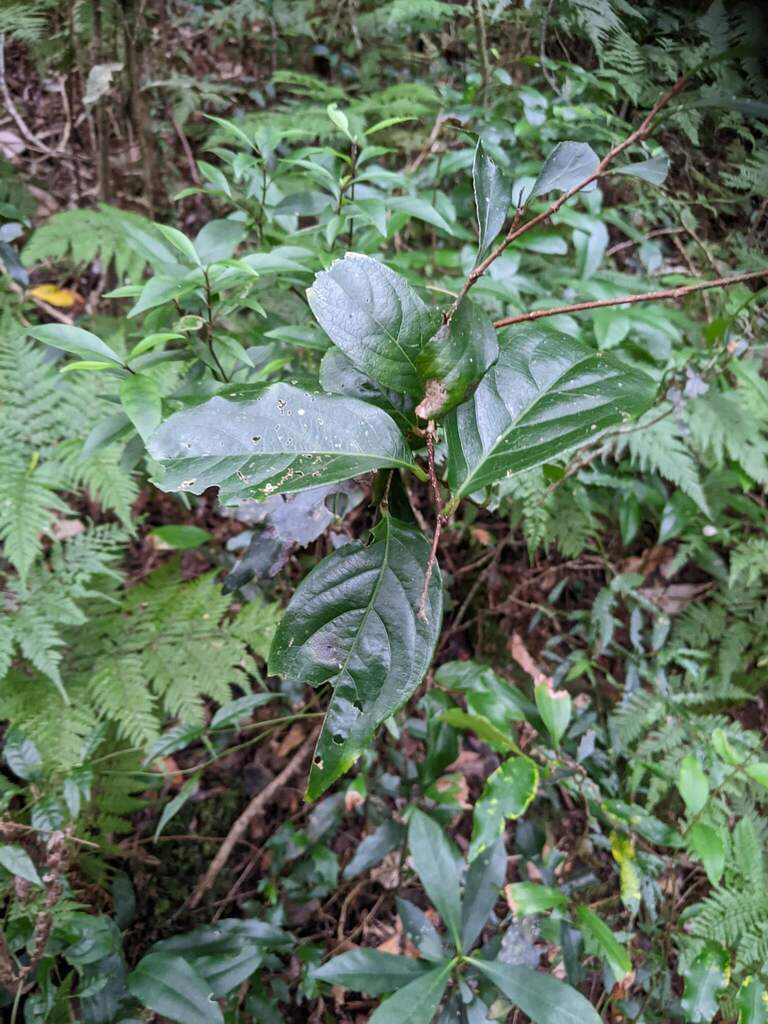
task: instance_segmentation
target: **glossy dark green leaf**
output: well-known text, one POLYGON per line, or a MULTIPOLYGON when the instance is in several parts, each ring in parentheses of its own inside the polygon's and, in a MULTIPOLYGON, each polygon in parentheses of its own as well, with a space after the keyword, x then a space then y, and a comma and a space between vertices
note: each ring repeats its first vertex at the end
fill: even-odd
POLYGON ((454 845, 440 825, 423 812, 416 810, 412 815, 409 826, 409 847, 414 867, 430 900, 438 911, 457 948, 461 953, 461 933, 462 919, 460 886, 462 870, 462 859, 454 845))
POLYGON ((371 1016, 369 1024, 431 1024, 448 983, 452 965, 447 965, 435 968, 405 986, 379 1006, 371 1016))
POLYGON ((338 348, 332 347, 324 355, 320 364, 319 379, 321 387, 329 394, 337 394, 364 401, 377 406, 389 414, 402 430, 409 430, 415 422, 414 409, 415 402, 413 398, 394 391, 382 388, 365 373, 356 367, 352 361, 338 348))
POLYGON ((504 225, 511 198, 511 187, 505 179, 495 163, 485 151, 482 141, 478 141, 475 151, 473 166, 473 185, 479 233, 478 244, 478 261, 482 258, 504 225))
POLYGON ((488 369, 498 358, 499 348, 495 330, 489 318, 471 300, 465 299, 460 305, 449 323, 441 327, 416 356, 416 366, 423 382, 424 390, 422 399, 415 411, 424 420, 440 417, 464 401, 479 383, 488 369))
POLYGON ((183 957, 166 953, 150 953, 141 960, 134 971, 128 977, 127 982, 130 993, 146 1007, 178 1024, 223 1024, 224 1019, 220 1008, 214 999, 211 988, 183 957))
POLYGON ((632 969, 632 963, 629 955, 624 947, 618 941, 612 931, 604 921, 586 907, 580 905, 576 910, 576 920, 583 933, 591 938, 600 955, 606 959, 618 984, 632 969))
POLYGON ((410 697, 429 666, 440 627, 442 611, 442 581, 436 569, 430 584, 426 623, 416 617, 429 554, 429 543, 420 532, 387 516, 377 525, 368 546, 347 545, 326 558, 300 583, 276 631, 269 659, 269 671, 316 686, 329 681, 335 688, 317 747, 307 793, 313 800, 350 767, 367 747, 376 728, 410 697))
POLYGON ((669 171, 669 158, 665 153, 642 161, 636 162, 614 168, 613 173, 623 174, 637 177, 649 183, 660 186, 665 180, 669 171))
POLYGON ((508 731, 499 729, 484 716, 466 712, 459 708, 452 708, 442 714, 440 719, 455 729, 468 730, 474 732, 476 736, 498 753, 505 754, 519 752, 518 746, 510 736, 508 731))
POLYGON ((289 384, 275 383, 233 399, 214 397, 203 404, 174 414, 151 435, 146 448, 166 471, 159 485, 166 491, 190 491, 199 495, 209 486, 219 486, 222 503, 233 503, 246 497, 261 500, 271 494, 291 492, 343 480, 384 466, 413 467, 412 457, 394 421, 380 409, 352 398, 312 393, 289 384))
POLYGON ((374 949, 355 949, 335 957, 320 967, 313 971, 313 978, 372 996, 376 996, 395 991, 428 973, 431 965, 410 957, 387 954, 374 949))
MULTIPOLYGON (((533 186, 531 197, 536 197, 552 191, 567 191, 596 171, 599 164, 599 157, 587 143, 564 141, 556 145, 546 160, 533 186)), ((597 187, 594 181, 583 190, 590 191, 597 187)))
POLYGON ((469 857, 472 861, 502 834, 506 821, 521 817, 537 793, 539 773, 536 765, 529 757, 519 756, 510 758, 499 766, 488 778, 474 809, 472 836, 469 857))
POLYGON ((253 919, 223 919, 214 924, 201 926, 189 932, 156 943, 152 949, 157 954, 182 957, 219 998, 232 992, 257 970, 267 950, 288 948, 292 943, 291 936, 270 924, 253 919))
POLYGON ((730 963, 728 954, 724 948, 712 941, 708 941, 702 951, 688 968, 681 971, 684 979, 684 991, 680 1002, 687 1024, 708 1024, 718 1011, 718 996, 727 989, 730 972, 730 963))
POLYGON ((471 963, 489 979, 515 1007, 520 1009, 536 1024, 601 1024, 600 1018, 591 1003, 574 988, 546 974, 522 966, 472 959, 471 963))
POLYGON ((470 865, 467 873, 462 904, 462 928, 461 935, 463 952, 469 951, 481 933, 498 899, 506 878, 507 855, 503 839, 499 839, 479 855, 470 865))
POLYGON ((425 912, 408 900, 398 897, 396 901, 397 911, 402 923, 405 934, 414 947, 428 960, 442 962, 445 957, 445 949, 439 933, 425 912))
POLYGON ((357 253, 349 253, 344 259, 335 261, 329 270, 319 273, 307 294, 310 306, 321 327, 356 366, 382 387, 417 397, 422 396, 421 378, 416 367, 416 357, 439 325, 439 313, 429 309, 405 279, 374 259, 357 253))
POLYGON ((498 362, 489 370, 472 397, 446 418, 448 449, 448 481, 457 500, 500 479, 555 458, 577 446, 595 439, 601 432, 643 412, 654 400, 657 385, 648 377, 604 353, 598 353, 567 336, 541 324, 516 325, 502 340, 498 362))

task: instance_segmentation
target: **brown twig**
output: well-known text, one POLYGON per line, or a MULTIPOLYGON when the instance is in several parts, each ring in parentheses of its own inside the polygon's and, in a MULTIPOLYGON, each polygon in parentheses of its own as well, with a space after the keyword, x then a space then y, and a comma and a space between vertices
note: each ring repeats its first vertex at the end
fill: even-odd
POLYGON ((522 322, 532 321, 552 316, 620 305, 626 305, 666 299, 677 299, 696 292, 762 278, 768 278, 768 270, 760 270, 691 285, 644 293, 639 293, 607 299, 591 300, 548 309, 538 310, 499 319, 493 323, 497 329, 522 322))
POLYGON ((519 221, 522 213, 519 203, 515 216, 507 233, 499 244, 472 270, 459 294, 459 297, 446 316, 446 322, 450 319, 459 303, 493 262, 505 251, 507 247, 524 234, 551 218, 568 200, 605 174, 610 164, 624 151, 647 136, 658 113, 672 101, 684 88, 687 80, 684 75, 660 98, 635 131, 622 141, 613 147, 599 163, 596 169, 553 201, 545 210, 519 225, 519 221))
POLYGON ((429 477, 436 510, 436 519, 431 548, 426 570, 418 607, 417 617, 420 622, 428 622, 427 610, 429 587, 436 562, 437 552, 445 519, 443 512, 443 503, 435 466, 435 452, 436 432, 434 420, 429 420, 426 430, 426 441, 429 477))
POLYGON ((263 809, 276 792, 283 786, 298 772, 314 744, 318 730, 314 729, 310 734, 282 771, 256 795, 252 799, 231 827, 227 836, 203 877, 195 888, 188 904, 190 909, 194 909, 208 892, 252 821, 263 809))

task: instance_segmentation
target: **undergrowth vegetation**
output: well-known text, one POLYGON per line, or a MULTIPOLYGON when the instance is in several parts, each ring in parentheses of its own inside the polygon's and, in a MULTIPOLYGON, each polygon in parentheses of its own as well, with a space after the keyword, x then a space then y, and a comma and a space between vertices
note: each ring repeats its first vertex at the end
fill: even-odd
POLYGON ((406 0, 177 2, 0 0, 0 474, 0 900, 0 1006, 10 1023, 173 1021, 180 1023, 532 1024, 764 1024, 768 1017, 768 756, 766 751, 768 400, 765 360, 768 206, 765 16, 752 4, 661 5, 610 0, 406 0))

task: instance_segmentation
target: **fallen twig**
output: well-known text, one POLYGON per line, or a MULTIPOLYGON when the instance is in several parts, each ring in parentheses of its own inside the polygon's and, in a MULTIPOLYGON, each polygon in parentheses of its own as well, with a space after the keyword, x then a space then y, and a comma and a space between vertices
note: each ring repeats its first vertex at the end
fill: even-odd
POLYGON ((290 780, 299 770, 313 746, 319 730, 315 729, 310 734, 282 771, 253 798, 233 824, 219 850, 189 900, 188 906, 191 910, 198 906, 206 893, 210 890, 219 874, 252 821, 263 809, 276 792, 290 780))

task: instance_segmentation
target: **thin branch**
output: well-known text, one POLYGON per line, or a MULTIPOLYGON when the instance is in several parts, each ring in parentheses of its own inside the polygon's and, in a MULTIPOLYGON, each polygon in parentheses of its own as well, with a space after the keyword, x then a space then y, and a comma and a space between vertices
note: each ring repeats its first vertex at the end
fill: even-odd
MULTIPOLYGON (((568 200, 605 174, 610 164, 624 151, 647 136, 658 113, 672 101, 683 89, 688 79, 684 76, 677 81, 657 102, 641 123, 639 127, 626 138, 612 148, 600 162, 595 170, 556 199, 543 211, 519 225, 521 210, 519 206, 509 230, 500 243, 473 269, 459 295, 456 306, 488 268, 505 250, 511 244, 524 234, 551 218, 568 200)), ((453 306, 445 318, 449 320, 455 311, 453 306)))
POLYGON ((557 315, 620 305, 626 305, 666 299, 678 299, 692 293, 762 278, 768 278, 768 270, 762 270, 690 285, 644 293, 639 293, 613 298, 587 301, 505 317, 494 322, 494 326, 498 329, 517 323, 532 321, 557 315))
POLYGON ((443 509, 443 503, 436 471, 435 460, 435 452, 436 432, 434 420, 430 420, 426 429, 426 441, 429 477, 436 510, 436 519, 431 548, 426 570, 418 607, 417 617, 420 622, 428 622, 427 607, 430 583, 436 562, 437 552, 445 519, 443 509))
POLYGON ((200 903, 204 896, 210 889, 238 843, 244 835, 253 819, 260 813, 274 795, 298 772, 315 742, 318 730, 313 730, 282 771, 253 798, 233 824, 225 840, 190 898, 188 906, 192 910, 200 903))

